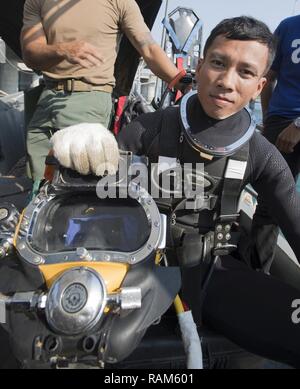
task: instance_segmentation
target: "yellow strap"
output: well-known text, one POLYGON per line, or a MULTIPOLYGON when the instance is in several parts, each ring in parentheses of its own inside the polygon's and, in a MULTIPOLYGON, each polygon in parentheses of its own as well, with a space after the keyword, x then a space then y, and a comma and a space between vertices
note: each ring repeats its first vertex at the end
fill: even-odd
POLYGON ((177 295, 174 301, 174 303, 175 309, 177 314, 183 313, 185 311, 181 300, 179 296, 180 295, 177 295))

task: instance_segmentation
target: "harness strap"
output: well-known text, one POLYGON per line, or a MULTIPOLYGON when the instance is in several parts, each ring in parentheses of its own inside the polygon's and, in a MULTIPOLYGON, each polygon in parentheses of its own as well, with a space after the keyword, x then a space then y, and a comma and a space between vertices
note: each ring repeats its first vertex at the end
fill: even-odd
POLYGON ((220 213, 216 221, 215 227, 214 246, 213 254, 218 256, 223 255, 227 255, 238 247, 235 244, 230 243, 232 236, 231 230, 233 223, 237 221, 239 216, 238 211, 238 203, 246 170, 249 153, 249 142, 248 142, 232 156, 228 158, 225 172, 222 192, 221 197, 221 202, 220 213))
POLYGON ((221 202, 220 219, 228 219, 231 215, 235 215, 237 212, 238 203, 241 190, 246 170, 249 153, 249 142, 248 142, 232 156, 228 158, 224 178, 223 190, 222 193, 221 202))

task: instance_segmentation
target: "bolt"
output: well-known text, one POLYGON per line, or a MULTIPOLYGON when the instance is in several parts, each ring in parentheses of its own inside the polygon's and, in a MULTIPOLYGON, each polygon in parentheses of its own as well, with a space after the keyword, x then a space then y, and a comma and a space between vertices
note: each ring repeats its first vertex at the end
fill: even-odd
POLYGON ((86 248, 82 247, 78 247, 76 250, 76 254, 80 257, 80 259, 88 261, 93 261, 93 258, 92 257, 86 248))
POLYGON ((218 240, 222 240, 224 236, 222 233, 218 233, 220 234, 217 234, 217 238, 218 240))
POLYGON ((160 225, 161 224, 157 221, 155 221, 154 224, 155 227, 159 227, 160 225))
POLYGON ((225 227, 225 231, 228 232, 231 230, 231 226, 230 225, 226 225, 225 227))
POLYGON ((176 224, 176 214, 173 214, 171 218, 171 224, 174 225, 176 224))
POLYGON ((228 235, 227 233, 225 237, 226 239, 228 242, 231 238, 231 234, 228 233, 228 235))
POLYGON ((0 220, 1 220, 5 219, 8 215, 8 210, 5 208, 1 208, 0 211, 0 220))
POLYGON ((43 263, 43 259, 41 257, 37 256, 38 257, 34 257, 33 260, 34 264, 38 264, 36 265, 43 263))
POLYGON ((223 231, 222 230, 222 225, 217 225, 216 227, 216 231, 219 232, 223 231))

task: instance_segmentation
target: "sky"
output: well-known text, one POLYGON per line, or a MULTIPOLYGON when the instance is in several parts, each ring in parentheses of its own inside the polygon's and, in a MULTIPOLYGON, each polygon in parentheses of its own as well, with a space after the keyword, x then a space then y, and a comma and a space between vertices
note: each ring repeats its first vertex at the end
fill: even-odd
MULTIPOLYGON (((205 42, 210 32, 214 26, 224 18, 243 15, 256 17, 266 23, 273 32, 281 20, 294 14, 300 14, 300 0, 215 0, 168 0, 168 13, 169 13, 179 6, 188 8, 192 8, 197 15, 203 22, 203 38, 202 47, 205 42)), ((153 37, 159 44, 161 41, 162 26, 161 22, 164 17, 167 0, 163 0, 158 16, 152 30, 153 37)))

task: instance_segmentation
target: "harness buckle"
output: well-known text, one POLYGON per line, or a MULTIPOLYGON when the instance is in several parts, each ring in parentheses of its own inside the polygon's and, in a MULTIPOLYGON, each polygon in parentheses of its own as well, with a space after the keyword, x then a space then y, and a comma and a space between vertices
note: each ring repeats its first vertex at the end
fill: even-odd
POLYGON ((237 249, 237 245, 230 243, 232 237, 232 233, 231 231, 233 223, 238 220, 239 214, 233 214, 231 215, 222 215, 218 218, 215 226, 214 239, 214 243, 213 254, 216 256, 228 255, 228 254, 237 249))
POLYGON ((237 249, 237 245, 225 243, 226 244, 218 243, 217 242, 217 246, 214 248, 213 253, 214 256, 218 256, 229 255, 229 254, 237 249))
POLYGON ((67 79, 66 82, 66 91, 72 93, 74 92, 75 86, 75 79, 73 78, 71 79, 67 79))
POLYGON ((222 224, 229 223, 233 224, 232 223, 236 222, 240 215, 239 213, 235 213, 237 214, 224 215, 220 215, 217 220, 217 224, 218 223, 222 224))

